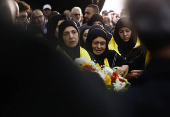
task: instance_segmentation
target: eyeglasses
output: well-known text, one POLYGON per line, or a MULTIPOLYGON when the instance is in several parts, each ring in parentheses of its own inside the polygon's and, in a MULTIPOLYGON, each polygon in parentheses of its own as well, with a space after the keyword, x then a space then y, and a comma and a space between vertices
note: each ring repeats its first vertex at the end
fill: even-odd
POLYGON ((76 16, 80 16, 80 14, 72 14, 76 16))
POLYGON ((103 47, 106 46, 106 42, 100 42, 96 41, 98 42, 92 42, 95 46, 99 46, 97 45, 101 44, 99 45, 103 47))
POLYGON ((39 15, 41 16, 36 16, 32 18, 34 19, 38 19, 43 17, 43 15, 39 15))
POLYGON ((15 20, 26 21, 30 21, 29 17, 25 16, 19 16, 15 18, 17 19, 15 20))

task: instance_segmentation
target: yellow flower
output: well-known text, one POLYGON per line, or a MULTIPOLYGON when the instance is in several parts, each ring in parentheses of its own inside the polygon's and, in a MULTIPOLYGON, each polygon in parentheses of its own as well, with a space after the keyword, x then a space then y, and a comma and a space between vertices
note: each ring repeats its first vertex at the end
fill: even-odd
POLYGON ((105 76, 105 84, 107 85, 111 85, 111 79, 107 73, 105 76))
POLYGON ((88 65, 87 64, 85 61, 82 66, 88 65))
POLYGON ((99 68, 101 72, 101 68, 99 64, 97 62, 96 66, 99 67, 99 68))

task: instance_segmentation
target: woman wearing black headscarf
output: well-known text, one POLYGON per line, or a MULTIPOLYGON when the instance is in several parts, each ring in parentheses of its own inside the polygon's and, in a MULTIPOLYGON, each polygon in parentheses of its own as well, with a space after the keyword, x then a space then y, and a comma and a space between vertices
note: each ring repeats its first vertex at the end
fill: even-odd
POLYGON ((123 17, 125 18, 122 18, 117 22, 114 35, 113 35, 116 42, 118 46, 118 49, 122 57, 126 58, 126 60, 128 60, 133 59, 129 57, 132 55, 129 55, 133 53, 130 53, 134 50, 136 55, 140 54, 142 51, 139 49, 140 43, 139 39, 137 39, 137 34, 133 28, 131 22, 130 24, 129 18, 123 17))
POLYGON ((118 50, 118 47, 113 37, 112 32, 113 31, 109 31, 112 29, 105 26, 108 26, 104 24, 103 17, 102 16, 98 14, 94 14, 88 22, 88 25, 93 26, 91 25, 98 24, 103 27, 107 34, 109 38, 107 38, 109 42, 108 45, 109 50, 114 50, 120 55, 121 55, 118 50))
POLYGON ((77 58, 81 58, 83 57, 90 61, 90 60, 94 59, 93 55, 86 51, 84 48, 80 47, 79 34, 78 28, 75 22, 71 20, 66 20, 62 22, 59 27, 59 45, 57 46, 57 50, 58 50, 65 54, 68 58, 70 58, 71 61, 73 61, 77 58))
POLYGON ((88 31, 91 26, 87 26, 83 27, 83 28, 80 32, 80 38, 79 36, 80 42, 80 46, 83 48, 85 48, 86 39, 87 37, 88 31))
POLYGON ((67 20, 66 16, 61 14, 57 14, 53 16, 52 16, 49 21, 47 27, 47 34, 44 36, 48 39, 47 40, 48 43, 51 47, 56 48, 58 44, 58 29, 60 24, 65 20, 67 20))
POLYGON ((107 38, 108 38, 107 32, 103 29, 98 26, 100 25, 93 25, 89 30, 86 41, 86 49, 91 52, 92 52, 95 58, 96 62, 97 63, 101 66, 106 65, 109 67, 114 68, 112 67, 118 66, 122 66, 121 68, 117 69, 118 74, 123 72, 125 77, 128 72, 129 68, 129 66, 127 62, 126 64, 126 60, 120 56, 117 52, 113 50, 109 50, 108 47, 108 42, 109 42, 107 38))
POLYGON ((116 42, 118 46, 118 49, 122 57, 126 59, 127 61, 132 63, 133 69, 130 69, 133 71, 127 75, 127 79, 133 79, 141 74, 142 70, 144 69, 145 63, 145 55, 142 51, 140 46, 141 46, 139 38, 138 38, 136 33, 131 23, 129 18, 125 17, 120 19, 119 20, 116 25, 114 35, 113 35, 116 42))

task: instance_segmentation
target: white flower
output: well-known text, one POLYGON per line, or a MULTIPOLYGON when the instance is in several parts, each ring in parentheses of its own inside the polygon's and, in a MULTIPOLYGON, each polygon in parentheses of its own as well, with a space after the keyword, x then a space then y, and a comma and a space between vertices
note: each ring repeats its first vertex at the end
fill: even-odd
MULTIPOLYGON (((104 72, 98 71, 97 72, 101 77, 105 82, 105 76, 104 72)), ((95 72, 96 72, 96 71, 95 70, 95 72)))
POLYGON ((109 75, 111 77, 113 73, 113 70, 109 67, 105 66, 103 69, 104 73, 109 75))
POLYGON ((74 62, 73 63, 77 65, 82 64, 85 62, 87 63, 89 61, 85 58, 76 58, 74 62))
POLYGON ((118 77, 115 82, 114 84, 113 82, 114 88, 115 91, 119 91, 123 89, 126 85, 126 83, 124 82, 119 81, 118 77))

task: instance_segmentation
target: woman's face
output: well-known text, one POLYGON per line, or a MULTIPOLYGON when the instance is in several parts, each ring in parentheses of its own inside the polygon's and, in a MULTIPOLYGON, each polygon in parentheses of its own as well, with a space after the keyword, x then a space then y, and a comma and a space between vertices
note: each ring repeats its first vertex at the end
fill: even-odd
POLYGON ((69 48, 74 48, 78 43, 78 33, 75 27, 71 26, 69 26, 66 28, 65 29, 63 32, 63 40, 66 46, 71 47, 69 48))
POLYGON ((105 51, 106 47, 106 40, 102 37, 98 37, 92 41, 92 48, 93 52, 95 55, 99 55, 103 53, 105 51))
POLYGON ((128 42, 131 36, 131 32, 132 34, 131 30, 127 27, 123 27, 119 29, 119 35, 124 42, 128 42))
POLYGON ((86 40, 89 29, 86 29, 83 34, 83 40, 85 44, 86 42, 86 40))
POLYGON ((59 20, 56 28, 55 35, 58 39, 59 28, 59 25, 65 20, 59 20))
POLYGON ((103 27, 103 25, 101 21, 96 21, 92 24, 95 25, 93 24, 97 24, 103 27))

